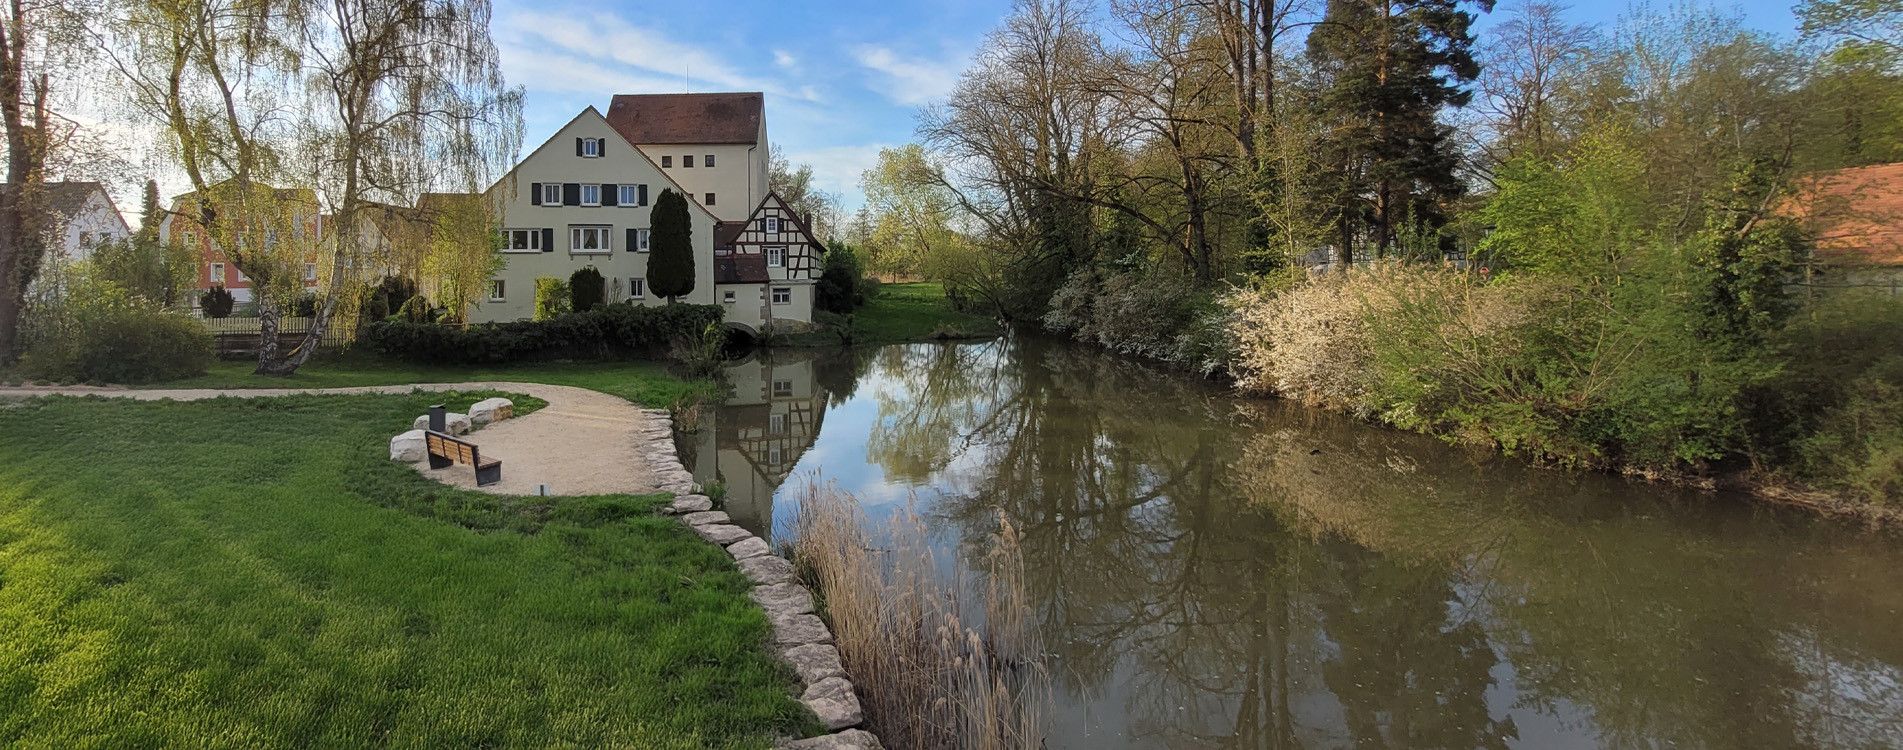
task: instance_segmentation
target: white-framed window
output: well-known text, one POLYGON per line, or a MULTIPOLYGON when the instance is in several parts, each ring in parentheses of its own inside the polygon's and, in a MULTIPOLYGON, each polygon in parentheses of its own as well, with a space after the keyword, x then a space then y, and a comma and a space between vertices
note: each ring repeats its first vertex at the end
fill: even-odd
POLYGON ((242 270, 234 266, 232 270, 235 272, 235 277, 237 282, 247 282, 248 278, 242 270))
POLYGON ((562 205, 562 183, 544 183, 541 185, 542 193, 542 205, 549 206, 557 206, 562 205))
POLYGON ((704 156, 704 167, 709 168, 714 168, 716 165, 716 159, 714 154, 708 154, 704 156))
POLYGON ((768 453, 768 464, 779 464, 783 459, 782 448, 778 446, 770 446, 768 453))
POLYGON ((505 301, 505 296, 506 288, 504 279, 491 279, 489 283, 488 297, 488 301, 493 302, 501 302, 505 301))
POLYGON ((766 247, 767 263, 768 267, 778 268, 786 266, 787 248, 783 247, 766 247))
POLYGON ((594 138, 584 138, 581 142, 583 156, 589 158, 599 157, 601 154, 601 140, 594 138))
POLYGON ((773 304, 790 304, 792 300, 792 293, 790 288, 773 288, 771 300, 773 304))
POLYGON ((731 304, 736 302, 736 293, 730 289, 723 292, 723 301, 726 303, 731 304))
POLYGON ((786 432, 786 415, 776 413, 769 416, 769 432, 773 434, 782 434, 786 432))
POLYGON ((774 380, 772 383, 772 395, 775 397, 790 397, 794 395, 793 390, 793 382, 790 380, 774 380))
POLYGON ((612 251, 611 236, 611 228, 606 226, 576 226, 571 228, 571 252, 594 253, 599 252, 603 253, 612 251))
POLYGON ((618 185, 618 205, 625 207, 633 207, 639 205, 639 200, 638 185, 628 184, 618 185))
POLYGON ((317 271, 317 265, 314 263, 305 263, 303 269, 304 273, 303 280, 307 282, 314 282, 318 280, 317 271))
POLYGON ((765 217, 764 222, 765 233, 779 233, 781 230, 780 219, 777 217, 765 217))
POLYGON ((628 285, 630 299, 645 299, 645 279, 641 277, 630 277, 628 285))
POLYGON ((279 237, 277 230, 268 228, 265 232, 265 247, 270 248, 277 246, 279 237))
POLYGON ((183 243, 190 249, 197 249, 198 245, 198 237, 195 231, 188 230, 183 232, 183 243))
POLYGON ((636 230, 636 250, 639 252, 648 252, 650 248, 650 230, 645 228, 636 230))
POLYGON ((694 155, 683 155, 682 160, 682 164, 683 168, 694 168, 694 155))
POLYGON ((670 155, 665 155, 661 157, 661 166, 664 168, 673 168, 673 157, 670 155))
POLYGON ((580 203, 584 206, 597 206, 601 205, 601 186, 597 184, 582 184, 580 187, 580 203))
POLYGON ((216 284, 222 284, 226 282, 226 275, 225 264, 221 262, 215 262, 210 264, 209 278, 211 283, 216 284))
POLYGON ((542 248, 542 231, 538 229, 504 229, 505 241, 504 252, 539 252, 542 248))

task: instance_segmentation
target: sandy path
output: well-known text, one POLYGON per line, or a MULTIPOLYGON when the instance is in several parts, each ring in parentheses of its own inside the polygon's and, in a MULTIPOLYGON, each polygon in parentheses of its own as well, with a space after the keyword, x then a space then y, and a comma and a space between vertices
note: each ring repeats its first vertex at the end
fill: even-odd
MULTIPOLYGON (((464 437, 482 448, 483 455, 503 460, 503 481, 479 490, 499 494, 534 495, 537 485, 548 484, 555 495, 642 494, 663 491, 685 493, 687 477, 675 461, 672 448, 661 444, 671 439, 665 420, 619 397, 576 387, 514 382, 471 382, 320 389, 245 389, 143 390, 91 387, 44 387, 0 388, 0 398, 63 395, 186 401, 223 397, 251 398, 307 394, 403 394, 418 390, 497 390, 530 395, 548 402, 548 406, 526 416, 491 424, 464 437)), ((431 471, 425 461, 413 465, 424 475, 453 486, 476 490, 473 471, 466 465, 431 471)))

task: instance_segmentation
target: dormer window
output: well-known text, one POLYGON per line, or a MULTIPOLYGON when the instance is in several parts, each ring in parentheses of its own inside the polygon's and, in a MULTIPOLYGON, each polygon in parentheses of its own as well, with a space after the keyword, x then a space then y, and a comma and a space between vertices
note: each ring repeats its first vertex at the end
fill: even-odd
POLYGON ((582 138, 578 140, 578 155, 587 158, 596 158, 602 156, 602 140, 597 138, 582 138))

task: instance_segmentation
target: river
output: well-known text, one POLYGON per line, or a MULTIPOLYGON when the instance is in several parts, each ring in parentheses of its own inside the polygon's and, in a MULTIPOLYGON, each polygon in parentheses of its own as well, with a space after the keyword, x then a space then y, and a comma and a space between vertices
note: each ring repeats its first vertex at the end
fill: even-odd
POLYGON ((1049 748, 1903 748, 1903 539, 1733 497, 1677 490, 1614 477, 1530 468, 1515 460, 1232 392, 1056 340, 1018 336, 980 343, 757 353, 729 368, 734 394, 679 440, 698 480, 723 480, 734 520, 768 537, 791 519, 796 487, 816 474, 859 497, 874 518, 914 503, 954 559, 975 561, 1003 511, 1021 531, 1034 609, 1055 679, 1049 748))

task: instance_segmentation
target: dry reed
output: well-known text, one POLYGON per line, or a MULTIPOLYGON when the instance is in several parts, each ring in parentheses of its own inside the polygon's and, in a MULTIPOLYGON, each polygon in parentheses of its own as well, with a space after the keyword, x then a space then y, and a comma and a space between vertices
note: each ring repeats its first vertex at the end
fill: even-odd
POLYGON ((888 748, 1002 750, 1041 747, 1050 694, 1049 672, 1041 658, 1029 609, 1017 531, 1000 512, 998 531, 974 581, 957 564, 949 582, 941 575, 925 524, 910 507, 874 529, 854 497, 834 487, 809 480, 801 491, 792 547, 795 563, 818 592, 846 669, 858 688, 868 725, 888 748))

